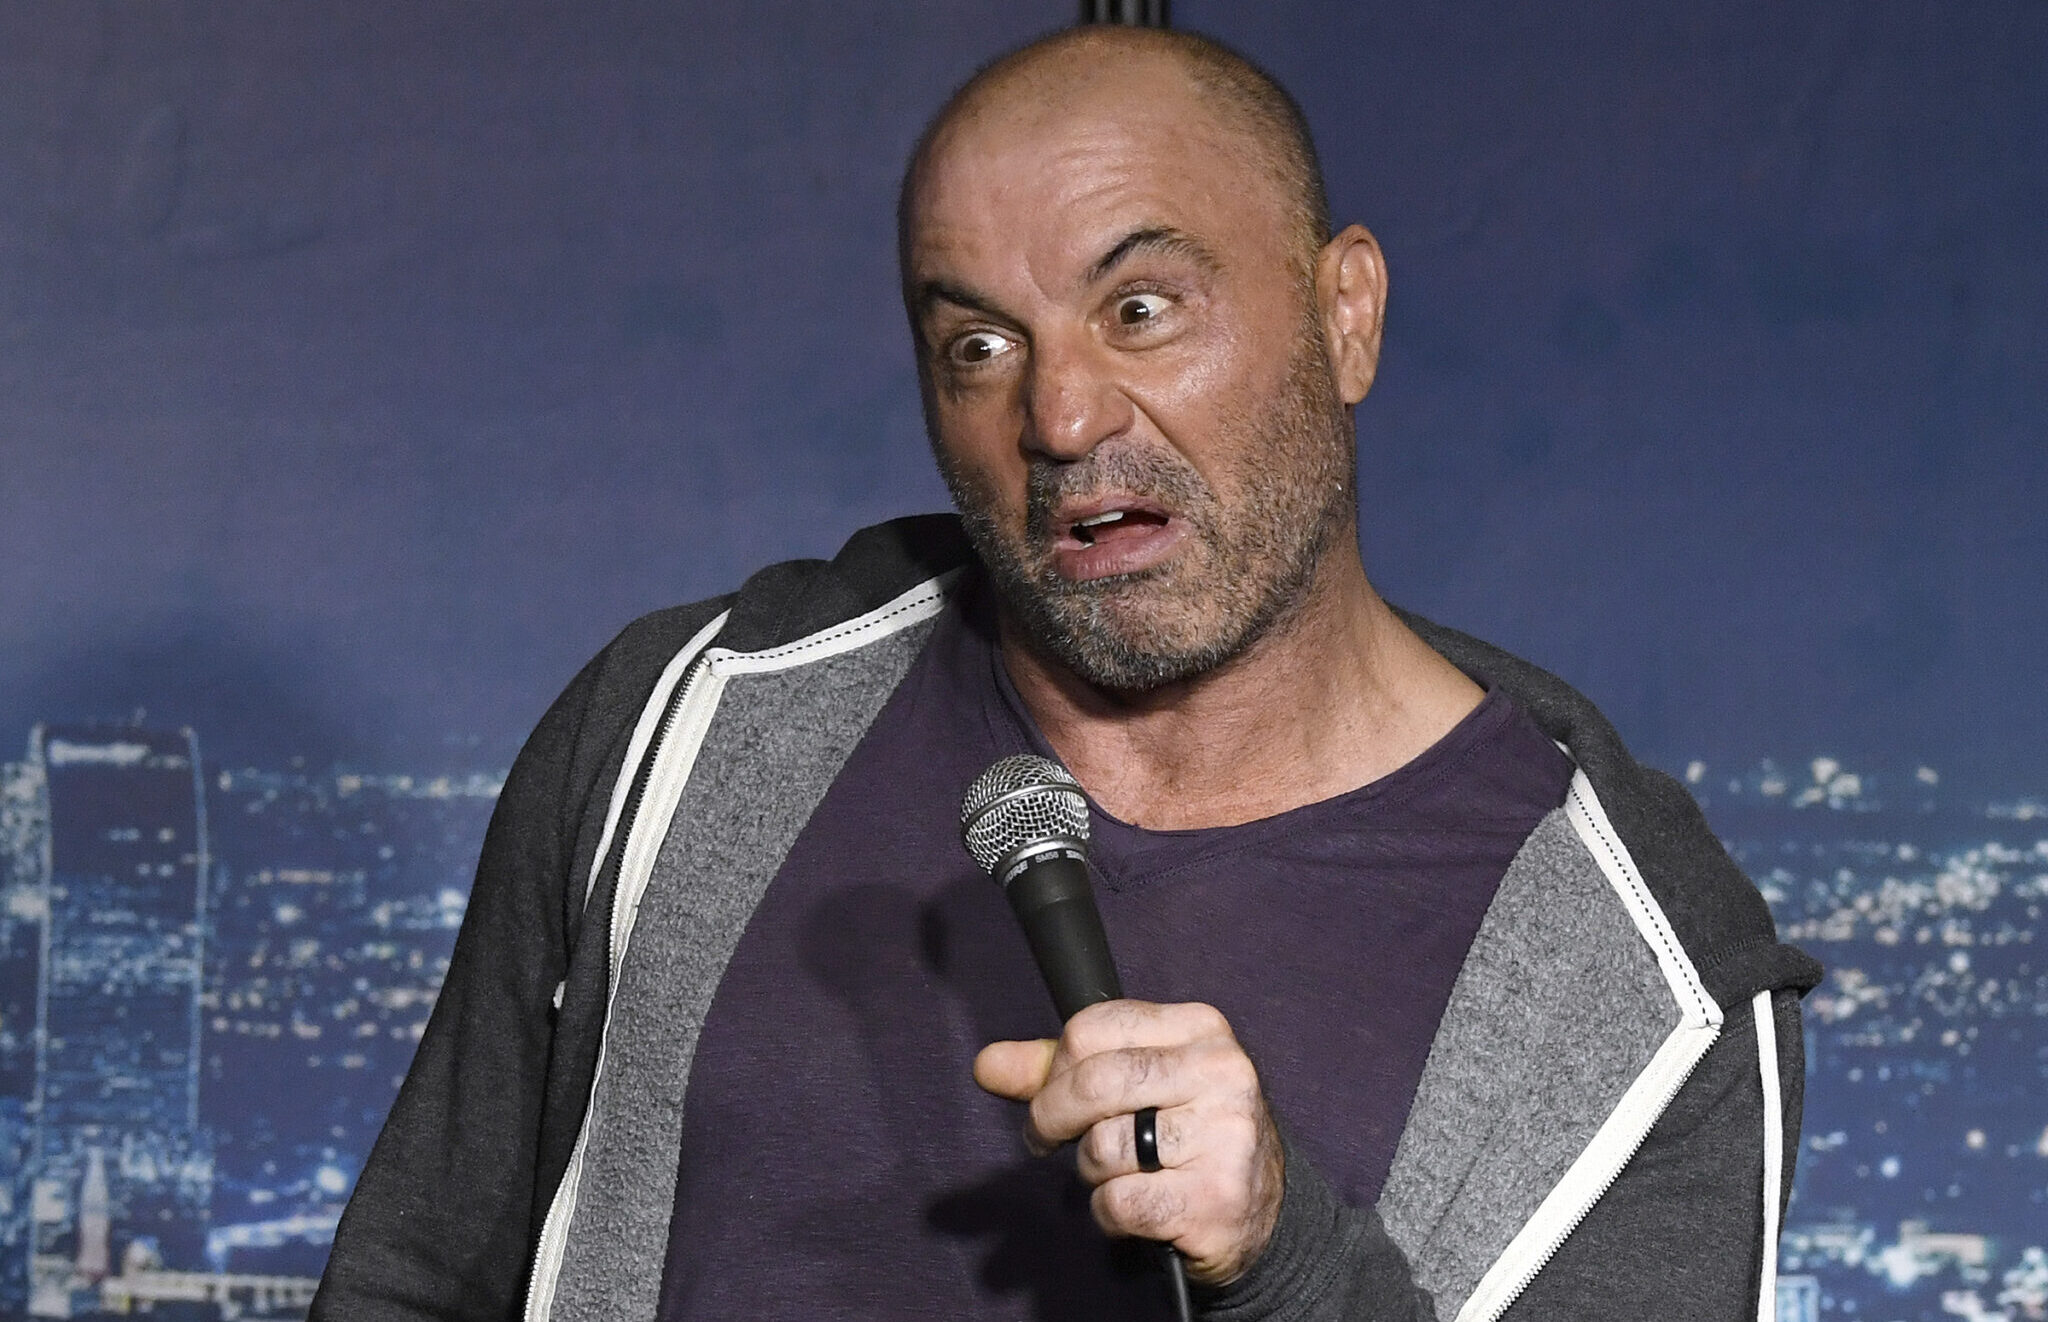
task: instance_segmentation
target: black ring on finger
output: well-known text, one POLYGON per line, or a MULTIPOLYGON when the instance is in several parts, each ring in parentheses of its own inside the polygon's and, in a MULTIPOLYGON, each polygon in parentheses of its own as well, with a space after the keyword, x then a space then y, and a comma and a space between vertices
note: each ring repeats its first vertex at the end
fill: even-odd
POLYGON ((1147 1107, 1139 1110, 1133 1115, 1134 1135, 1134 1147, 1139 1171, 1147 1173, 1159 1172, 1162 1168, 1159 1154, 1158 1141, 1157 1108, 1147 1107))

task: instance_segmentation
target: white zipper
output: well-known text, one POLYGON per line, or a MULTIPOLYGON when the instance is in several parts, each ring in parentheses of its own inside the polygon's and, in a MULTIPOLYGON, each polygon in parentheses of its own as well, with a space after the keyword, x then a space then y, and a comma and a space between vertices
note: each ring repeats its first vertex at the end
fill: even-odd
POLYGON ((538 1242, 523 1315, 527 1322, 548 1322, 566 1240, 568 1222, 573 1214, 575 1198, 574 1191, 580 1178, 588 1132, 587 1125, 579 1133, 568 1165, 549 1207, 538 1242))
POLYGON ((1584 771, 1575 772, 1565 803, 1566 816, 1628 913, 1642 940, 1655 956, 1679 1013, 1679 1021, 1571 1166, 1482 1277, 1458 1314, 1455 1322, 1496 1322, 1608 1191, 1645 1142, 1650 1131, 1720 1035, 1724 1019, 1610 821, 1584 771))
POLYGON ((1720 1025, 1680 1027, 1669 1036, 1578 1159, 1487 1272, 1458 1314, 1455 1322, 1496 1322, 1608 1191, 1643 1144, 1653 1126, 1720 1035, 1720 1025))
MULTIPOLYGON (((677 659, 689 656, 676 682, 672 702, 659 683, 647 707, 657 714, 645 741, 651 763, 647 783, 625 826, 627 833, 607 938, 609 976, 605 1024, 584 1117, 571 1157, 553 1196, 537 1242, 524 1311, 525 1322, 549 1322, 570 1225, 576 1207, 592 1118, 605 1063, 604 1037, 608 1035, 627 939, 663 836, 723 689, 722 676, 705 688, 699 681, 712 673, 706 650, 689 657, 726 619, 722 614, 702 631, 677 659), (643 822, 661 822, 660 831, 641 830, 643 822)), ((625 799, 616 793, 606 827, 617 825, 625 799)), ((629 787, 639 764, 629 757, 624 766, 635 770, 621 778, 629 787)), ((593 875, 604 863, 602 848, 593 860, 593 875)), ((600 843, 608 844, 609 828, 600 843)))
POLYGON ((672 694, 730 617, 730 609, 717 614, 682 647, 665 667, 646 703, 630 738, 622 762, 622 773, 613 786, 606 817, 586 882, 584 902, 586 908, 629 800, 637 772, 647 758, 649 746, 663 732, 661 723, 670 713, 672 694))
POLYGON ((601 867, 615 827, 623 825, 626 832, 608 936, 609 986, 605 1018, 585 1116, 569 1161, 544 1219, 530 1275, 524 1315, 526 1322, 549 1322, 575 1206, 606 1056, 605 1050, 624 957, 639 906, 676 807, 730 675, 769 672, 833 657, 939 614, 961 570, 957 568, 918 585, 860 617, 783 646, 752 654, 707 646, 730 613, 723 613, 703 628, 666 668, 630 740, 625 766, 638 768, 631 754, 636 745, 647 744, 651 767, 639 803, 628 806, 629 793, 615 788, 592 871, 601 867), (664 701, 664 689, 675 684, 673 701, 664 701))

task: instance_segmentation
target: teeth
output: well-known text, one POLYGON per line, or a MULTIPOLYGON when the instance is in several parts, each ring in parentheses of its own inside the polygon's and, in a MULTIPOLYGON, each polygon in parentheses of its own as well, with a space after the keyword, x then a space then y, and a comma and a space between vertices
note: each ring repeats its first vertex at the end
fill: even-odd
POLYGON ((1073 525, 1077 528, 1092 528, 1120 520, 1126 516, 1123 511, 1111 511, 1078 521, 1073 525))

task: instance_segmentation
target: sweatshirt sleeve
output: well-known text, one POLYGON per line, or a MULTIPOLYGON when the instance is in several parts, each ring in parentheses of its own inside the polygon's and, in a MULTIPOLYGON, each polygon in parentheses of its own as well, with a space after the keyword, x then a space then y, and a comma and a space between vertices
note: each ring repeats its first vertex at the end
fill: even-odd
POLYGON ((1374 1210, 1353 1208, 1342 1201, 1282 1129, 1286 1181, 1281 1211, 1269 1246, 1247 1273, 1229 1285, 1199 1292, 1201 1317, 1218 1322, 1265 1322, 1266 1318, 1321 1322, 1368 1318, 1384 1322, 1435 1322, 1434 1304, 1428 1293, 1415 1284, 1409 1262, 1392 1240, 1374 1210))
POLYGON ((553 1030, 553 993, 568 963, 563 898, 571 861, 576 806, 569 771, 600 663, 592 662, 546 713, 513 765, 489 824, 469 902, 445 979, 410 1069, 342 1218, 309 1322, 420 1322, 425 1319, 498 1321, 517 1314, 529 1251, 540 1120, 553 1030))
MULTIPOLYGON (((1778 1226, 1789 1199, 1803 1100, 1804 1059, 1798 995, 1784 990, 1772 997, 1778 1118, 1766 1120, 1765 1059, 1750 1004, 1730 1010, 1722 1034, 1616 1181, 1503 1314, 1502 1322, 1662 1319, 1732 1322, 1759 1316, 1759 1297, 1773 1288, 1764 1241, 1767 1198, 1778 1226), (1777 1188, 1767 1188, 1766 1142, 1778 1143, 1777 1188)), ((1243 1278, 1202 1296, 1202 1316, 1220 1322, 1376 1320, 1420 1322, 1437 1316, 1431 1295, 1418 1284, 1409 1259, 1387 1234, 1376 1212, 1344 1204, 1294 1145, 1287 1144, 1285 1200, 1271 1245, 1243 1278)))

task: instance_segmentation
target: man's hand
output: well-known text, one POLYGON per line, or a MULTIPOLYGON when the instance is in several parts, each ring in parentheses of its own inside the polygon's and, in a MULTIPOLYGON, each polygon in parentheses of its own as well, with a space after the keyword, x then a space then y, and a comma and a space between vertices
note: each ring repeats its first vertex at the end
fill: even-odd
POLYGON ((1077 1139, 1078 1173, 1092 1186, 1094 1217, 1106 1232, 1172 1242, 1185 1257, 1190 1278, 1215 1286, 1240 1277, 1266 1248, 1278 1219, 1284 1180, 1283 1152, 1254 1068, 1221 1013, 1206 1004, 1167 1005, 1121 1000, 1097 1004, 1073 1016, 1058 1041, 995 1042, 979 1052, 973 1068, 978 1085, 996 1095, 1030 1103, 1025 1139, 1040 1154, 1077 1139), (1156 1107, 1160 1172, 1141 1173, 1134 1148, 1134 1113, 1156 1107))

